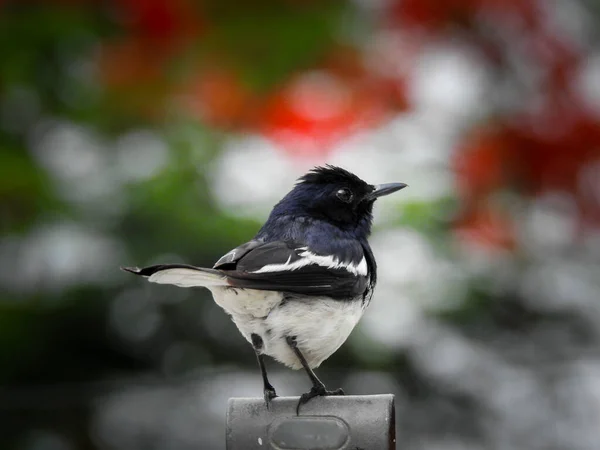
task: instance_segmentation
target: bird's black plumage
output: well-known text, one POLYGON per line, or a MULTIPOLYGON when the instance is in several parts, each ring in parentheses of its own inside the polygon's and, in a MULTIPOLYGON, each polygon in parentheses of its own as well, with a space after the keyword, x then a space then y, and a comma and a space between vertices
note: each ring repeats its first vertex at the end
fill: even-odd
POLYGON ((313 383, 313 389, 302 397, 300 404, 314 396, 330 394, 312 371, 344 342, 369 302, 377 280, 377 265, 367 239, 371 232, 373 204, 378 197, 402 189, 406 184, 398 183, 376 186, 368 184, 353 174, 337 166, 316 167, 300 178, 294 188, 275 205, 268 219, 252 240, 228 252, 210 269, 184 265, 160 265, 126 270, 147 277, 153 282, 179 285, 184 287, 203 286, 211 289, 216 302, 229 313, 242 333, 255 349, 265 384, 265 398, 268 404, 276 392, 267 380, 262 355, 268 354, 294 368, 305 367, 313 383))

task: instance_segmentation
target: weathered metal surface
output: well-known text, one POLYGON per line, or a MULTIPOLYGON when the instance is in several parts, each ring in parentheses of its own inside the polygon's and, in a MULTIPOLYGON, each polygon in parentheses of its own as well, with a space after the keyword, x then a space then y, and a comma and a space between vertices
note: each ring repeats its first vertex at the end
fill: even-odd
POLYGON ((296 407, 299 397, 275 398, 270 407, 267 411, 263 398, 230 398, 228 406, 226 436, 227 450, 391 450, 395 450, 395 422, 394 395, 387 394, 364 396, 335 396, 314 398, 300 408, 300 415, 296 415, 296 407))

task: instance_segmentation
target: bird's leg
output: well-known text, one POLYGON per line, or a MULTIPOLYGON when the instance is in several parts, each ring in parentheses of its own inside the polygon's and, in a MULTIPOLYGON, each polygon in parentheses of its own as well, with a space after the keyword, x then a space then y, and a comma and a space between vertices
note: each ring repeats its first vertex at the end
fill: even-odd
POLYGON ((263 355, 257 352, 256 351, 257 358, 261 372, 263 380, 263 384, 264 386, 263 390, 265 403, 268 410, 270 405, 271 400, 277 397, 276 392, 274 388, 270 383, 268 379, 263 359, 263 355))
POLYGON ((270 383, 267 376, 266 368, 264 362, 263 356, 261 352, 263 345, 263 341, 261 337, 257 334, 253 333, 251 336, 252 344, 256 354, 258 363, 260 368, 263 382, 263 387, 264 397, 267 409, 269 408, 270 403, 273 398, 278 397, 274 388, 270 383))
POLYGON ((302 394, 296 409, 297 414, 299 414, 299 409, 301 405, 306 403, 311 399, 317 396, 340 395, 344 395, 344 391, 340 388, 333 391, 328 391, 323 383, 316 375, 310 367, 297 345, 296 338, 288 336, 286 339, 287 344, 288 344, 300 361, 303 367, 307 373, 313 385, 313 386, 309 392, 302 394))

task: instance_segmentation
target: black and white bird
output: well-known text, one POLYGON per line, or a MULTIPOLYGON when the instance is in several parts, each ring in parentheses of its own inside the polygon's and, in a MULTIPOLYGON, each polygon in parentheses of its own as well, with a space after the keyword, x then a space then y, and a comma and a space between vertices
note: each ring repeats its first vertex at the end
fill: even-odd
POLYGON ((264 396, 267 406, 277 395, 267 376, 262 355, 268 355, 293 369, 305 369, 312 383, 312 389, 300 397, 298 408, 315 396, 343 395, 342 389, 328 391, 313 371, 343 344, 362 316, 371 299, 377 279, 377 265, 367 239, 371 231, 373 206, 376 199, 406 187, 404 183, 370 185, 344 169, 328 165, 315 168, 299 179, 295 186, 273 209, 268 219, 253 239, 232 250, 219 259, 211 269, 180 264, 155 265, 143 268, 123 268, 128 271, 148 278, 150 282, 187 287, 205 287, 212 292, 215 302, 230 315, 243 336, 255 349, 264 385, 264 396))

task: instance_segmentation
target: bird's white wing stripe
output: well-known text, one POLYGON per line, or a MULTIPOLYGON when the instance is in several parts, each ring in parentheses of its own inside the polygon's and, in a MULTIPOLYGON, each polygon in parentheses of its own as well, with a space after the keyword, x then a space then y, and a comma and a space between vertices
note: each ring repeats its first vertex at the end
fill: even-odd
POLYGON ((314 254, 305 247, 298 249, 304 251, 298 255, 303 258, 291 263, 290 264, 291 255, 284 264, 272 264, 266 265, 251 273, 262 273, 288 271, 292 271, 313 264, 332 269, 344 269, 355 275, 359 275, 366 276, 368 271, 367 265, 365 257, 363 257, 359 264, 355 265, 351 263, 340 262, 338 259, 331 255, 323 256, 314 254))
POLYGON ((314 263, 323 267, 334 269, 345 269, 355 275, 360 275, 367 276, 367 264, 364 256, 357 266, 351 263, 341 262, 335 257, 331 255, 324 256, 313 254, 307 250, 300 254, 300 256, 306 257, 314 263))
POLYGON ((308 265, 312 264, 314 263, 306 258, 303 258, 292 263, 290 263, 291 255, 286 262, 282 264, 272 264, 266 265, 255 271, 250 272, 253 273, 265 273, 272 272, 291 271, 296 270, 308 265))
POLYGON ((368 268, 366 258, 365 259, 364 255, 360 262, 356 267, 356 273, 360 275, 367 276, 368 272, 368 268))

